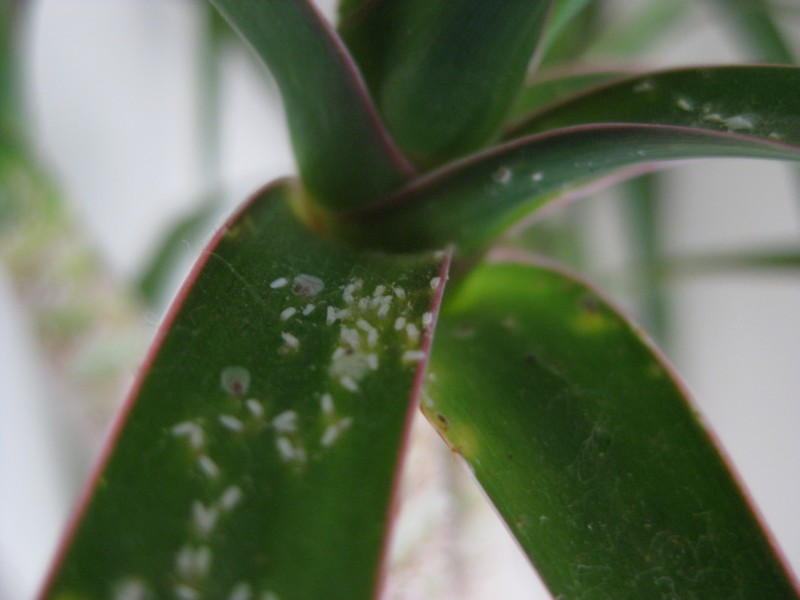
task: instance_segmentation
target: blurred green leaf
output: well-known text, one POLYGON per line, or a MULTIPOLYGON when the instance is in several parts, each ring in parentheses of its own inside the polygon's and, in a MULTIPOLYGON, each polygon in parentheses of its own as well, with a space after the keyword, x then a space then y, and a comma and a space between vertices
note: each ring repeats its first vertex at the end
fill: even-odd
POLYGON ((773 14, 772 2, 761 0, 715 0, 722 13, 732 21, 738 34, 737 39, 744 40, 751 50, 751 54, 756 61, 780 64, 791 64, 795 62, 791 50, 779 28, 773 14))
POLYGON ((462 455, 556 598, 797 598, 792 585, 751 510, 669 368, 632 325, 621 318, 593 289, 560 271, 531 264, 480 265, 444 305, 435 342, 423 411, 454 451, 462 455))
MULTIPOLYGON (((542 39, 540 51, 545 55, 569 27, 569 25, 588 7, 593 3, 593 0, 554 0, 552 9, 542 39)), ((570 40, 574 45, 577 40, 570 40)))
POLYGON ((425 0, 386 0, 367 5, 351 19, 340 24, 342 35, 363 71, 387 126, 397 143, 416 162, 427 167, 476 149, 492 138, 521 86, 531 58, 537 46, 552 0, 506 0, 490 3, 483 0, 455 0, 444 4, 425 0))
POLYGON ((658 2, 628 3, 635 8, 630 14, 620 15, 606 15, 603 19, 604 25, 597 33, 586 53, 596 57, 631 58, 635 59, 675 32, 675 27, 685 19, 696 3, 689 0, 662 0, 658 2))
POLYGON ((333 209, 349 209, 363 205, 393 189, 413 174, 413 169, 395 147, 380 122, 359 73, 341 42, 308 0, 210 0, 265 62, 279 85, 284 101, 292 142, 304 184, 320 204, 333 209))
POLYGON ((481 249, 510 225, 535 210, 575 196, 571 190, 613 175, 614 180, 639 174, 667 161, 707 157, 741 157, 800 161, 800 120, 787 113, 785 121, 793 126, 781 129, 787 143, 780 143, 771 139, 717 131, 657 125, 625 124, 590 125, 557 130, 516 140, 425 175, 372 209, 355 213, 339 223, 339 235, 369 245, 397 249, 436 248, 453 242, 462 256, 468 256, 481 249))
POLYGON ((651 123, 731 132, 794 143, 800 141, 800 96, 794 92, 800 88, 800 67, 731 66, 707 68, 686 68, 650 73, 607 84, 576 95, 533 115, 526 121, 517 124, 505 134, 510 139, 556 128, 589 123, 651 123))
POLYGON ((523 119, 546 106, 565 99, 594 86, 625 78, 630 75, 620 71, 612 71, 600 70, 558 75, 537 79, 525 86, 517 98, 506 120, 512 123, 523 119))
POLYGON ((430 255, 398 256, 364 253, 321 240, 298 223, 287 203, 297 199, 289 183, 264 189, 223 228, 204 253, 161 330, 153 352, 143 368, 109 452, 43 597, 61 600, 91 598, 271 598, 269 591, 282 600, 372 599, 378 589, 400 459, 430 341, 429 335, 446 273, 441 270, 447 259, 430 255))

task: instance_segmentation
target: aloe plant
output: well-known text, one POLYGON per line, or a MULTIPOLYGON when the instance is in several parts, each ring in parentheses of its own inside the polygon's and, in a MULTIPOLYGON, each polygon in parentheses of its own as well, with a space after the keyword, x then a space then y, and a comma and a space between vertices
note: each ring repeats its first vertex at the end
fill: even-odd
POLYGON ((525 80, 543 43, 552 49, 587 2, 510 0, 499 5, 475 0, 454 2, 342 0, 335 30, 307 0, 212 0, 214 4, 269 68, 281 90, 300 175, 268 184, 241 206, 206 247, 164 322, 115 429, 114 439, 88 487, 40 596, 55 599, 229 598, 252 599, 372 598, 380 594, 401 466, 412 416, 419 407, 450 448, 464 459, 555 598, 797 598, 797 588, 671 367, 642 332, 587 281, 556 264, 505 244, 500 236, 509 227, 589 184, 638 174, 687 158, 734 157, 800 161, 800 69, 788 66, 728 66, 629 74, 606 72, 564 83, 570 94, 555 101, 525 80))

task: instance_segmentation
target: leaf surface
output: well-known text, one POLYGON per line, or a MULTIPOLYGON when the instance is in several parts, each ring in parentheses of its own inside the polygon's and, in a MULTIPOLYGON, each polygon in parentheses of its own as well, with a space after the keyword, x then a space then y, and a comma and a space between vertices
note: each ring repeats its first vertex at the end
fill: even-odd
POLYGON ((433 350, 423 411, 451 447, 464 458, 556 598, 797 598, 790 581, 729 472, 668 367, 632 325, 621 318, 592 288, 557 270, 532 264, 504 263, 479 266, 443 307, 433 350))
POLYGON ((413 174, 413 169, 391 141, 379 119, 359 73, 339 38, 308 0, 211 0, 215 5, 268 66, 279 86, 284 100, 294 150, 304 183, 318 202, 327 207, 337 209, 352 208, 365 204, 389 191, 413 174))
POLYGON ((401 148, 416 162, 427 167, 474 150, 487 142, 495 133, 520 87, 532 56, 537 46, 552 0, 503 0, 497 3, 480 0, 457 0, 441 3, 424 0, 387 0, 368 4, 340 26, 342 34, 364 72, 385 123, 401 148))
POLYGON ((339 223, 340 235, 359 237, 364 244, 399 249, 432 248, 452 243, 462 255, 468 256, 482 249, 490 239, 535 210, 575 196, 572 190, 603 178, 632 176, 653 169, 661 162, 706 157, 744 157, 799 161, 800 157, 800 128, 794 122, 798 117, 785 115, 784 142, 736 133, 660 125, 626 124, 589 125, 556 130, 515 140, 423 176, 379 205, 351 214, 348 219, 339 223))
POLYGON ((373 598, 378 586, 399 462, 430 340, 428 336, 445 276, 441 269, 447 258, 424 255, 390 257, 356 251, 321 240, 298 223, 286 202, 294 195, 288 183, 263 190, 223 228, 205 252, 162 329, 150 359, 143 368, 110 451, 63 550, 44 597, 59 600, 93 598, 273 598, 288 600, 329 598, 345 600, 373 598))
POLYGON ((794 92, 800 88, 800 67, 774 66, 732 66, 673 70, 640 75, 592 89, 532 115, 509 129, 504 137, 511 139, 557 128, 590 123, 642 123, 681 126, 718 131, 727 131, 796 143, 800 138, 800 96, 794 92))

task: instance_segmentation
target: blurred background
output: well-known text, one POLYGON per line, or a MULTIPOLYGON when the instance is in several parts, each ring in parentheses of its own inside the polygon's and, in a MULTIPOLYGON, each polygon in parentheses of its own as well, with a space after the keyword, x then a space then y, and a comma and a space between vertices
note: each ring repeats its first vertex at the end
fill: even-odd
MULTIPOLYGON (((28 2, 16 33, 14 58, 21 69, 25 129, 48 183, 47 235, 37 241, 14 240, 0 222, 0 246, 17 243, 0 268, 0 600, 33 598, 71 508, 100 450, 105 433, 174 292, 216 225, 248 194, 271 179, 295 172, 278 93, 267 72, 223 27, 200 0, 39 0, 28 2)), ((709 160, 680 165, 647 183, 658 190, 653 233, 660 255, 682 260, 652 287, 652 273, 642 269, 642 246, 630 224, 632 195, 645 187, 619 186, 572 205, 522 237, 551 248, 603 287, 659 340, 696 397, 699 408, 727 451, 795 572, 800 572, 800 434, 800 282, 797 266, 754 270, 737 260, 710 265, 690 257, 721 255, 746 257, 756 252, 797 248, 800 211, 799 175, 787 165, 745 160, 709 160), (578 232, 579 248, 553 240, 574 239, 578 232)), ((423 421, 419 423, 412 452, 401 523, 395 539, 394 570, 387 598, 548 598, 533 572, 469 478, 423 421)), ((645 68, 758 60, 719 1, 606 1, 593 16, 596 36, 580 48, 594 64, 645 68), (644 28, 648 14, 661 25, 644 28)), ((784 35, 796 56, 800 56, 800 8, 788 1, 778 8, 784 35)), ((333 16, 330 1, 319 5, 333 16)))

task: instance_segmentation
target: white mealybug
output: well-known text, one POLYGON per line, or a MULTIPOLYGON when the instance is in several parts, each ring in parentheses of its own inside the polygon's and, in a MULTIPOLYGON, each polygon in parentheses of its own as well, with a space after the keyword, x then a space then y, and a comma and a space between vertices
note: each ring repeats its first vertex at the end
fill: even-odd
POLYGON ((262 404, 255 399, 248 399, 246 402, 246 406, 253 416, 257 418, 262 418, 264 414, 264 408, 262 404))
POLYGON ((433 277, 430 281, 430 287, 433 289, 437 289, 441 283, 441 277, 437 276, 433 277))
POLYGON ((295 277, 293 281, 291 290, 296 295, 308 298, 315 296, 321 292, 325 286, 323 281, 318 277, 306 274, 300 274, 295 277))
POLYGON ((234 485, 225 489, 219 500, 219 506, 225 511, 229 512, 239 503, 243 496, 243 493, 240 487, 234 485))
POLYGON ((289 319, 297 313, 297 309, 293 307, 289 307, 285 309, 280 313, 280 319, 284 321, 288 320, 289 319))
POLYGON ((113 600, 146 600, 151 597, 149 588, 141 581, 137 579, 127 579, 114 585, 113 600))
POLYGON ((325 415, 329 416, 334 413, 334 405, 332 396, 328 393, 326 393, 321 396, 320 401, 322 411, 325 415))
POLYGON ((189 445, 193 450, 198 451, 204 447, 204 432, 197 423, 189 421, 185 421, 175 425, 171 428, 171 432, 177 437, 186 437, 189 441, 189 445))
POLYGON ((244 429, 244 425, 241 420, 231 415, 224 414, 219 416, 219 420, 222 425, 228 429, 235 432, 240 432, 244 429))
POLYGON ((250 385, 250 374, 248 370, 240 366, 230 366, 223 369, 220 376, 222 389, 235 396, 240 398, 246 394, 250 385))
POLYGON ((219 468, 213 460, 209 456, 205 455, 200 455, 197 460, 200 467, 209 477, 216 478, 219 474, 219 468))
POLYGON ((252 589, 248 583, 242 582, 235 585, 228 596, 227 600, 251 600, 252 596, 252 589))
POLYGON ((422 325, 426 327, 430 325, 432 325, 431 324, 433 320, 433 316, 431 312, 425 312, 422 316, 422 325))
POLYGON ((412 323, 408 323, 405 327, 407 337, 410 342, 415 343, 419 340, 419 331, 417 327, 412 323))
POLYGON ((197 590, 183 583, 178 583, 173 589, 173 591, 178 600, 198 600, 200 596, 197 590))
POLYGON ((406 318, 401 316, 396 318, 394 325, 394 330, 398 331, 402 330, 406 325, 406 318))
POLYGON ((305 317, 315 310, 315 305, 310 303, 303 308, 302 313, 305 317))
POLYGON ((292 433, 297 431, 297 413, 291 410, 285 410, 272 419, 272 425, 275 430, 282 433, 292 433))
POLYGON ((418 362, 424 359, 426 355, 425 352, 418 350, 409 350, 404 352, 400 359, 404 362, 418 362))
POLYGON ((275 289, 281 288, 287 285, 288 281, 285 277, 281 277, 276 279, 270 283, 270 288, 275 289))
POLYGON ((193 523, 197 532, 203 535, 208 535, 213 529, 216 523, 219 514, 217 509, 213 507, 206 507, 201 501, 194 501, 192 505, 192 517, 193 523))
POLYGON ((281 336, 284 342, 283 348, 294 351, 299 349, 300 343, 297 337, 287 332, 282 332, 281 336))

